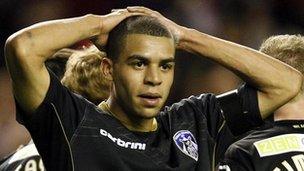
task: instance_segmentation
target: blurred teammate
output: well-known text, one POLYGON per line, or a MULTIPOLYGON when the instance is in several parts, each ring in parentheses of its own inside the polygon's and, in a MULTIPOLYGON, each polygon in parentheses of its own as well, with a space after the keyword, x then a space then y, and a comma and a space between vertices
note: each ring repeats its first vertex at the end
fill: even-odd
MULTIPOLYGON (((295 170, 300 171, 304 170, 304 114, 303 106, 304 102, 303 87, 297 96, 281 107, 274 112, 274 123, 268 126, 268 128, 255 131, 246 137, 230 146, 225 155, 225 160, 221 164, 220 169, 225 170, 268 171, 272 170, 275 171, 286 170, 291 171, 295 170)), ((304 37, 299 35, 279 35, 277 36, 273 36, 267 39, 260 47, 260 51, 274 57, 304 73, 304 37)), ((289 84, 293 84, 292 80, 289 84)))
POLYGON ((215 163, 214 151, 217 143, 225 133, 221 132, 225 121, 215 96, 211 94, 204 94, 190 97, 160 111, 167 98, 173 81, 174 72, 174 55, 176 47, 211 59, 232 70, 249 83, 230 95, 231 99, 238 108, 241 113, 227 112, 226 120, 235 131, 239 125, 245 130, 249 127, 260 123, 261 118, 266 116, 298 93, 302 80, 301 74, 290 67, 268 56, 251 49, 204 34, 197 31, 180 26, 165 18, 158 13, 142 7, 135 7, 119 10, 104 16, 89 15, 81 17, 40 23, 17 32, 9 38, 6 44, 6 58, 11 75, 18 109, 24 114, 18 118, 29 130, 48 170, 196 170, 211 170, 215 163), (72 93, 61 85, 60 81, 50 72, 45 68, 44 63, 54 52, 85 38, 94 38, 98 47, 103 45, 108 38, 106 47, 108 58, 103 59, 103 71, 106 79, 112 81, 109 98, 97 107, 83 98, 72 93), (139 14, 151 16, 131 16, 139 14), (26 82, 21 87, 20 82, 26 82), (292 80, 294 84, 287 84, 292 80))
POLYGON ((110 87, 111 82, 105 78, 101 71, 102 69, 101 63, 103 58, 107 56, 105 53, 98 50, 95 46, 91 46, 91 47, 85 50, 75 51, 71 56, 67 62, 66 66, 66 70, 63 77, 61 81, 63 85, 70 89, 72 91, 81 95, 86 98, 93 103, 98 104, 109 97, 109 93, 110 87))

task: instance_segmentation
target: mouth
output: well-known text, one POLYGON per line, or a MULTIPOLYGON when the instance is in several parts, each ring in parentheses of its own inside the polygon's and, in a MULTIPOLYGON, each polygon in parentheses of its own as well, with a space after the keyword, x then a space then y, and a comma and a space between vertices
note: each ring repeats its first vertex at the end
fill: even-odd
POLYGON ((155 107, 157 106, 161 99, 162 98, 160 94, 156 93, 143 93, 145 94, 141 94, 137 96, 141 99, 141 102, 145 105, 143 106, 150 107, 155 107))

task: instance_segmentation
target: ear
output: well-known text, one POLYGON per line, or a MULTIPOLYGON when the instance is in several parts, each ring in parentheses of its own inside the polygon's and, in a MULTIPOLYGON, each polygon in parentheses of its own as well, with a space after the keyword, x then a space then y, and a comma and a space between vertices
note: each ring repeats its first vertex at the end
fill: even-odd
POLYGON ((107 80, 112 81, 113 81, 113 63, 111 59, 104 57, 102 60, 101 66, 101 70, 107 80))

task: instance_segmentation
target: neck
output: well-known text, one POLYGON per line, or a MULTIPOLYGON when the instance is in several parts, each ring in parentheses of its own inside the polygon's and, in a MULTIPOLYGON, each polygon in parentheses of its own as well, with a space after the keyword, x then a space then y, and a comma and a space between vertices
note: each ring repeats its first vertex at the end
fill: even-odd
POLYGON ((146 132, 155 131, 157 128, 157 122, 155 118, 148 119, 144 118, 137 117, 136 114, 131 114, 133 113, 128 112, 121 107, 117 101, 113 96, 110 96, 108 100, 107 99, 106 104, 111 115, 112 115, 116 118, 127 128, 132 131, 142 132, 146 132))
POLYGON ((284 120, 304 120, 304 107, 303 109, 304 103, 304 97, 302 93, 284 105, 282 106, 274 112, 274 119, 275 121, 284 120))

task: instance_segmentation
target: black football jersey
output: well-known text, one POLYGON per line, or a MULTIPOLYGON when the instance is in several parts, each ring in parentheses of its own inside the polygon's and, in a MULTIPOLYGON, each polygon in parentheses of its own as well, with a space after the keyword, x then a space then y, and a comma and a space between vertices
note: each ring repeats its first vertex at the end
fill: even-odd
POLYGON ((233 95, 237 102, 228 104, 235 106, 231 109, 225 108, 230 115, 223 115, 222 107, 219 104, 220 97, 216 98, 213 94, 203 94, 196 96, 192 96, 170 106, 164 108, 157 117, 158 127, 156 131, 148 132, 135 132, 129 130, 114 117, 105 111, 91 103, 82 97, 69 91, 66 87, 62 86, 59 80, 50 72, 51 80, 48 92, 44 100, 34 114, 26 115, 17 104, 18 121, 24 125, 29 131, 43 160, 45 166, 47 170, 156 170, 202 170, 207 171, 213 169, 220 156, 216 155, 219 151, 223 151, 222 147, 226 148, 227 145, 218 146, 226 141, 230 143, 229 136, 225 133, 230 130, 226 128, 226 121, 234 130, 238 130, 237 126, 242 126, 242 130, 246 132, 245 128, 260 122, 260 115, 258 110, 256 94, 255 90, 245 86, 242 87, 233 95), (239 114, 235 111, 240 111, 246 114, 236 119, 227 119, 239 114), (231 122, 237 122, 237 124, 229 123, 231 122))

